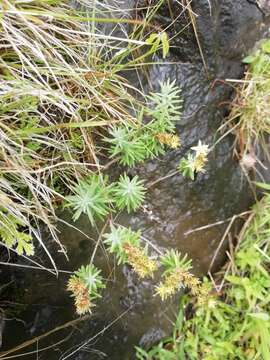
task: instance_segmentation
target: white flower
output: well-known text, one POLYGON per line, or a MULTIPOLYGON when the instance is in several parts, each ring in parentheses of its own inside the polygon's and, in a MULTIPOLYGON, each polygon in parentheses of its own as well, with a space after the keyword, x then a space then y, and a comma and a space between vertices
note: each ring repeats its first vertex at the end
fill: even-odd
POLYGON ((201 156, 206 157, 210 151, 209 146, 210 145, 204 144, 203 145, 200 139, 197 146, 195 146, 190 148, 196 152, 196 157, 199 156, 201 156))

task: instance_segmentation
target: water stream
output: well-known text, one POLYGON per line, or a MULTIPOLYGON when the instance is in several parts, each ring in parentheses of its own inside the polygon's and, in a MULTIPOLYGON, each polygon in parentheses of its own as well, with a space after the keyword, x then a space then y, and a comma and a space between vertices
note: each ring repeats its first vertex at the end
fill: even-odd
MULTIPOLYGON (((198 12, 198 29, 208 66, 208 74, 204 69, 195 39, 186 34, 180 34, 172 46, 170 57, 165 63, 153 66, 149 69, 148 78, 153 89, 158 89, 158 80, 174 79, 181 88, 184 102, 183 114, 176 127, 182 141, 182 149, 170 152, 158 161, 152 161, 131 171, 140 175, 149 184, 173 172, 187 149, 201 139, 212 146, 217 138, 217 130, 228 111, 227 104, 232 95, 232 88, 223 82, 227 78, 239 78, 243 75, 242 56, 262 33, 263 17, 257 7, 244 0, 213 2, 212 14, 209 15, 208 1, 194 1, 194 10, 198 12)), ((134 229, 141 229, 143 236, 161 251, 173 247, 193 258, 194 272, 199 275, 206 274, 212 259, 228 224, 227 219, 247 209, 250 203, 248 186, 238 163, 232 156, 233 138, 227 137, 218 144, 210 155, 206 173, 199 175, 194 182, 186 180, 179 174, 158 182, 150 190, 143 209, 133 215, 121 214, 117 221, 134 229), (201 231, 190 231, 218 221, 226 222, 201 231)), ((177 314, 179 296, 170 301, 162 303, 159 298, 153 296, 153 287, 159 279, 139 281, 128 266, 116 266, 101 247, 95 256, 95 264, 103 270, 103 275, 107 280, 107 288, 90 318, 60 331, 10 355, 17 359, 62 360, 66 359, 93 360, 106 358, 112 360, 124 360, 133 358, 135 345, 149 346, 170 333, 177 314), (18 353, 31 352, 22 357, 18 353)), ((58 279, 47 271, 2 267, 2 274, 10 280, 15 304, 8 304, 14 310, 12 316, 6 320, 2 351, 6 350, 76 318, 72 301, 65 290, 68 274, 60 273, 58 279)), ((98 235, 91 227, 87 218, 83 217, 75 224, 81 230, 59 223, 60 239, 68 251, 69 263, 51 242, 51 249, 59 269, 73 271, 83 264, 88 264, 98 235)), ((225 260, 226 242, 216 258, 215 268, 219 268, 225 260)), ((41 250, 36 253, 36 260, 50 267, 41 250)), ((159 21, 166 25, 166 9, 162 9, 159 21)), ((62 213, 62 219, 72 224, 70 214, 62 213)), ((183 26, 183 20, 179 19, 175 26, 183 26)), ((17 263, 26 264, 22 259, 17 263)), ((49 237, 44 230, 44 238, 49 237)))

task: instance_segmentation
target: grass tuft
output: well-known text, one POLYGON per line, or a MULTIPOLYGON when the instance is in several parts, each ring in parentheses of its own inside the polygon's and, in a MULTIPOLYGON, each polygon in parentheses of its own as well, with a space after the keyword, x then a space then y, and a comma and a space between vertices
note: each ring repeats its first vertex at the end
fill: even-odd
POLYGON ((255 52, 244 59, 244 63, 247 64, 247 70, 244 79, 241 80, 236 92, 236 96, 233 102, 230 117, 225 125, 229 127, 230 131, 236 136, 236 145, 241 157, 247 154, 254 154, 258 146, 262 146, 267 156, 269 157, 269 151, 267 148, 266 140, 270 133, 270 112, 269 108, 270 96, 270 40, 265 40, 255 52))

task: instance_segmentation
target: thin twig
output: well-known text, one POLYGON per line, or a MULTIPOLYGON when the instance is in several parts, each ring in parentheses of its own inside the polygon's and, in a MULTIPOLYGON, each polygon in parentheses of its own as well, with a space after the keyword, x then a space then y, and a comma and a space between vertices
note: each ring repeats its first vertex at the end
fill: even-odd
POLYGON ((37 341, 39 341, 44 338, 57 332, 68 327, 73 326, 81 322, 82 321, 88 320, 90 318, 90 314, 85 316, 72 320, 49 331, 30 340, 28 340, 13 348, 9 350, 0 353, 0 359, 4 359, 2 358, 7 355, 15 352, 21 349, 29 346, 33 344, 37 341))
POLYGON ((191 6, 190 3, 187 6, 188 10, 192 25, 193 29, 197 42, 197 43, 199 50, 200 54, 203 64, 207 77, 208 75, 208 69, 203 52, 200 41, 199 36, 197 29, 196 17, 195 16, 191 6))
POLYGON ((4 243, 0 241, 0 245, 1 245, 7 248, 7 250, 15 253, 23 258, 24 258, 30 262, 34 264, 39 268, 42 270, 46 270, 54 275, 58 276, 57 275, 57 270, 56 272, 54 267, 54 269, 47 268, 44 266, 35 261, 23 254, 18 254, 18 253, 15 249, 11 248, 8 248, 5 243, 4 243))
MULTIPOLYGON (((217 248, 210 264, 208 272, 210 272, 215 262, 217 256, 229 233, 234 222, 241 214, 239 215, 234 215, 231 219, 229 224, 220 242, 217 248)), ((246 212, 245 213, 245 214, 250 213, 250 211, 246 212)))
POLYGON ((155 250, 158 254, 162 256, 164 255, 160 249, 156 246, 149 240, 143 236, 141 235, 142 240, 143 240, 155 250))
MULTIPOLYGON (((0 265, 10 266, 15 267, 31 269, 37 270, 48 271, 54 271, 54 269, 47 268, 36 266, 27 265, 19 264, 4 262, 0 261, 0 265)), ((72 271, 62 270, 58 270, 59 273, 63 273, 72 274, 74 273, 72 271)), ((54 273, 53 275, 55 275, 54 273)))
POLYGON ((99 245, 102 239, 104 232, 108 225, 109 219, 107 219, 103 227, 102 228, 101 233, 100 231, 99 236, 94 248, 94 250, 93 250, 90 262, 90 264, 92 264, 94 260, 95 255, 99 245))
POLYGON ((110 328, 119 320, 129 312, 132 307, 129 307, 129 308, 112 321, 111 323, 106 326, 91 338, 84 342, 80 345, 74 350, 72 352, 65 356, 60 358, 59 360, 65 360, 71 357, 79 351, 81 350, 92 341, 98 337, 98 336, 103 334, 104 332, 110 328))
POLYGON ((251 211, 250 210, 250 214, 248 218, 242 228, 238 237, 237 245, 234 248, 234 250, 230 255, 227 251, 227 255, 230 261, 228 263, 226 267, 226 269, 224 273, 223 278, 220 285, 219 286, 219 290, 220 292, 223 287, 226 279, 227 274, 230 272, 233 265, 234 264, 233 259, 233 253, 235 254, 238 250, 240 246, 242 240, 246 232, 246 230, 249 226, 255 215, 255 213, 251 211))
POLYGON ((235 215, 232 217, 228 218, 224 220, 218 221, 214 223, 206 225, 193 229, 189 230, 184 233, 184 236, 187 236, 191 234, 192 233, 208 229, 216 226, 221 225, 232 220, 233 217, 241 217, 250 213, 250 211, 246 211, 236 215, 235 215))
POLYGON ((156 180, 150 183, 147 187, 147 189, 151 188, 152 187, 158 183, 163 181, 178 174, 179 174, 179 170, 175 171, 166 175, 166 176, 159 178, 156 180))
MULTIPOLYGON (((49 346, 44 347, 42 348, 38 348, 38 350, 31 351, 14 355, 9 356, 1 358, 3 360, 13 359, 17 359, 19 357, 27 356, 33 354, 45 351, 57 346, 58 346, 63 343, 67 341, 72 335, 72 333, 71 333, 63 339, 49 346)), ((38 346, 38 342, 37 340, 37 344, 38 346)))

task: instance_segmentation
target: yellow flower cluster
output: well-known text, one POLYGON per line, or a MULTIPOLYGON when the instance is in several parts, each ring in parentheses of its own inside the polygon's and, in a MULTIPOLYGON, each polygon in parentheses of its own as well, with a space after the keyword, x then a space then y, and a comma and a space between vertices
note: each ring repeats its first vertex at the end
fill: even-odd
POLYGON ((196 296, 201 305, 206 299, 207 301, 208 291, 205 286, 201 284, 200 280, 188 271, 181 268, 177 268, 166 276, 165 280, 159 284, 156 288, 156 293, 160 296, 162 300, 164 300, 173 295, 179 290, 181 286, 190 288, 192 295, 196 296))
POLYGON ((153 276, 153 272, 157 269, 157 263, 154 261, 148 258, 143 249, 129 244, 124 244, 123 246, 123 250, 125 254, 127 257, 127 261, 138 275, 140 278, 144 278, 148 276, 153 276))
POLYGON ((168 146, 174 149, 178 148, 181 144, 180 142, 180 138, 176 135, 168 133, 159 133, 155 135, 155 136, 160 143, 168 146))
POLYGON ((77 277, 73 276, 69 279, 67 286, 67 290, 72 292, 74 296, 76 296, 84 292, 86 288, 85 284, 77 277))
POLYGON ((210 307, 215 307, 211 305, 212 304, 214 305, 215 302, 212 297, 209 296, 209 288, 207 284, 203 284, 200 286, 200 290, 197 299, 198 305, 202 306, 208 304, 209 302, 210 307), (211 299, 211 303, 210 301, 211 299))
POLYGON ((93 305, 90 300, 88 293, 84 293, 79 296, 75 297, 75 301, 76 311, 78 315, 83 315, 87 313, 87 312, 91 313, 91 308, 92 310, 93 305))
POLYGON ((77 277, 74 276, 69 279, 67 286, 67 290, 72 292, 74 297, 75 297, 75 301, 76 311, 78 315, 83 315, 90 311, 91 314, 91 307, 92 309, 93 305, 91 302, 87 287, 81 279, 77 277))

